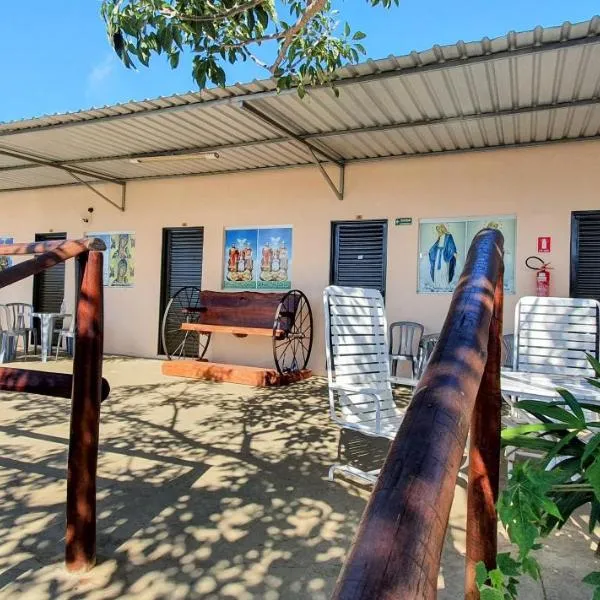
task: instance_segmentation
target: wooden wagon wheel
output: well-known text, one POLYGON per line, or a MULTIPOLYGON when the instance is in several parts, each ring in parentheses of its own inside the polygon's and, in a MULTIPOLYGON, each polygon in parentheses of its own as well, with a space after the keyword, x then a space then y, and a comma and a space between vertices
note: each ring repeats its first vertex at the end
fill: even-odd
POLYGON ((210 341, 210 334, 188 331, 182 331, 180 327, 182 323, 198 323, 201 315, 200 288, 188 286, 181 289, 169 300, 162 319, 161 334, 161 339, 164 352, 169 360, 191 358, 202 359, 210 341))
POLYGON ((313 338, 313 317, 309 302, 305 295, 299 290, 291 290, 282 299, 277 309, 273 329, 273 352, 276 368, 280 374, 300 371, 306 368, 311 353, 313 338))

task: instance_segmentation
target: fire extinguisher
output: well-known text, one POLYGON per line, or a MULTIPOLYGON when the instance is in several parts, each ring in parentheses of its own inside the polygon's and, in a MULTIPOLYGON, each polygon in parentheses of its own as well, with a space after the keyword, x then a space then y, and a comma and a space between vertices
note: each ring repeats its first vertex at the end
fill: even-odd
POLYGON ((550 264, 543 261, 540 257, 535 256, 531 256, 526 259, 525 263, 528 268, 536 271, 536 295, 539 297, 548 297, 550 294, 550 274, 549 269, 551 269, 550 264))

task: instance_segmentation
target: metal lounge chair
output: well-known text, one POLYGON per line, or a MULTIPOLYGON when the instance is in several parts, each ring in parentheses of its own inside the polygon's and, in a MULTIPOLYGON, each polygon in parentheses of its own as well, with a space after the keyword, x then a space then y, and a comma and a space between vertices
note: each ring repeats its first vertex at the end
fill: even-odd
MULTIPOLYGON (((356 431, 368 436, 390 439, 394 438, 403 419, 403 412, 397 407, 393 397, 391 383, 408 383, 398 378, 391 378, 388 350, 387 325, 382 295, 378 290, 329 286, 324 290, 323 297, 325 317, 326 349, 330 412, 331 419, 342 428, 356 431)), ((364 471, 349 465, 335 464, 329 470, 329 479, 333 480, 335 473, 339 471, 374 483, 380 470, 364 471)))

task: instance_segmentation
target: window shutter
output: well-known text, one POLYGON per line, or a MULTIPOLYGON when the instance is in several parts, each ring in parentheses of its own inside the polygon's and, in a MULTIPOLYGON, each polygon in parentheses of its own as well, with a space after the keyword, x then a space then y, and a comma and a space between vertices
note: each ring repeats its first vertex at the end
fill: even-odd
POLYGON ((335 285, 376 289, 385 295, 386 263, 387 221, 370 221, 337 222, 333 224, 332 271, 331 283, 335 285))
POLYGON ((592 298, 600 301, 600 211, 573 212, 572 223, 571 277, 571 296, 578 298, 592 298))
MULTIPOLYGON (((203 227, 193 228, 164 228, 163 233, 163 249, 161 285, 161 306, 159 320, 158 350, 159 354, 163 352, 161 335, 160 331, 164 312, 170 299, 182 288, 190 286, 201 288, 203 257, 203 227)), ((186 344, 186 352, 188 356, 196 355, 198 350, 198 337, 192 334, 186 344)))
MULTIPOLYGON (((36 275, 34 281, 34 296, 33 300, 34 310, 40 312, 60 312, 61 305, 64 299, 65 291, 65 262, 56 265, 36 275)), ((36 234, 35 241, 60 241, 65 240, 66 236, 64 233, 49 234, 36 234)))
POLYGON ((166 303, 180 289, 187 286, 201 287, 203 250, 203 229, 199 228, 169 229, 166 236, 167 250, 167 260, 166 271, 167 276, 166 303))

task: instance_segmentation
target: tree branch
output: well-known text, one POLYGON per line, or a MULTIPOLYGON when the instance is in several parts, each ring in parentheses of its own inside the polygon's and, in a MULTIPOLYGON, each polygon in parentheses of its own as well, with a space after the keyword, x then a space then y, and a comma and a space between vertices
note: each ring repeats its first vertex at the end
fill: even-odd
POLYGON ((270 67, 270 70, 273 74, 278 68, 284 59, 288 49, 292 42, 294 37, 318 14, 324 10, 327 0, 311 0, 309 4, 302 15, 294 25, 285 31, 284 38, 280 48, 276 59, 270 67))
POLYGON ((181 21, 196 22, 213 22, 217 20, 224 20, 229 19, 241 13, 252 9, 262 4, 266 4, 265 0, 250 0, 238 6, 223 10, 215 12, 215 13, 209 16, 203 16, 185 15, 173 9, 167 8, 161 10, 160 12, 169 18, 173 18, 181 21))

